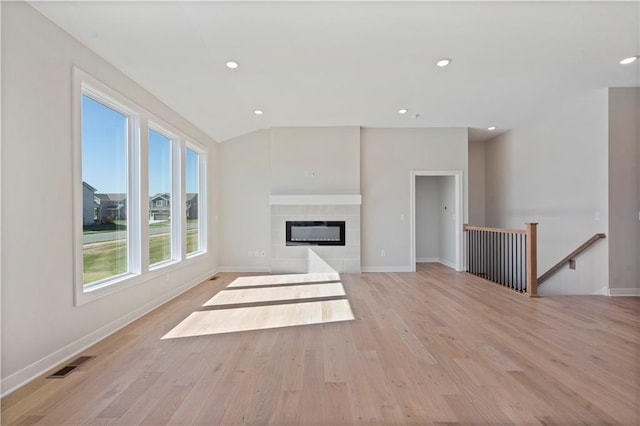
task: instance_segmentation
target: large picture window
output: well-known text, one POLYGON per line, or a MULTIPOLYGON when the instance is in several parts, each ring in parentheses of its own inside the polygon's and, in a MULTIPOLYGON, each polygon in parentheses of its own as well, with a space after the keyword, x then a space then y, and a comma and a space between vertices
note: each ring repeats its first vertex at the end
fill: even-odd
POLYGON ((76 225, 74 232, 74 267, 75 303, 82 304, 130 285, 162 276, 182 262, 193 262, 191 259, 207 252, 206 193, 206 148, 189 140, 177 129, 157 119, 152 114, 78 69, 74 69, 74 202, 74 218, 76 225))
POLYGON ((129 117, 126 113, 93 98, 86 94, 82 94, 81 106, 83 209, 83 285, 90 285, 129 273, 130 269, 128 252, 130 248, 127 230, 129 193, 128 192, 128 171, 129 117))

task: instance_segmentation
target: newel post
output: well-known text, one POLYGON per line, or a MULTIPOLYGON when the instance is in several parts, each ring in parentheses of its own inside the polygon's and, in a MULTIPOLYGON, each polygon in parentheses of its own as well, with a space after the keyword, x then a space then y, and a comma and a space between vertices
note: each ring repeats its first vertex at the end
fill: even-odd
POLYGON ((527 294, 531 297, 537 297, 537 223, 526 223, 526 282, 527 294))

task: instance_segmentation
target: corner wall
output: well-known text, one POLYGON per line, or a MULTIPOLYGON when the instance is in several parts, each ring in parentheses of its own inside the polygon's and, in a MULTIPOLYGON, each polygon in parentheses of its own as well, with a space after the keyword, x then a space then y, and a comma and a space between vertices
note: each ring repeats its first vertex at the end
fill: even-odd
MULTIPOLYGON (((485 148, 486 226, 524 229, 525 222, 538 222, 538 276, 595 234, 608 231, 608 104, 607 91, 603 89, 591 92, 557 107, 540 117, 534 117, 529 123, 487 142, 485 148)), ((588 294, 596 293, 605 294, 608 286, 608 239, 603 239, 578 257, 576 270, 563 269, 539 287, 539 293, 588 294)))
POLYGON ((469 225, 476 226, 485 226, 485 142, 470 142, 469 147, 469 225))
POLYGON ((220 240, 219 264, 223 270, 239 272, 266 272, 270 270, 271 242, 271 226, 269 198, 271 189, 270 154, 270 130, 260 130, 228 140, 219 145, 220 157, 220 216, 219 220, 220 240))
MULTIPOLYGON (((206 135, 108 63, 24 2, 2 2, 2 162, 1 166, 2 198, 2 319, 2 389, 4 393, 40 374, 212 274, 216 267, 216 236, 213 218, 216 214, 215 181, 209 185, 209 253, 189 262, 187 267, 173 268, 168 273, 81 306, 73 307, 72 138, 72 66, 76 65, 195 140, 209 147, 208 163, 212 169, 217 165, 217 144, 206 135)), ((217 172, 210 169, 208 176, 213 179, 217 172)))
POLYGON ((610 294, 615 295, 640 295, 640 130, 640 88, 611 88, 609 92, 609 232, 609 272, 610 294))

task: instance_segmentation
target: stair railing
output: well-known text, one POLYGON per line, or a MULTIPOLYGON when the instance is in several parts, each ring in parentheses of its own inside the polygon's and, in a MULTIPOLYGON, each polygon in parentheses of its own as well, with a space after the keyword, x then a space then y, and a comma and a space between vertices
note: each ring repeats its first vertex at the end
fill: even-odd
POLYGON ((517 229, 495 228, 472 226, 465 224, 462 229, 467 233, 467 272, 497 283, 514 290, 533 297, 537 296, 537 223, 527 223, 525 230, 517 229))

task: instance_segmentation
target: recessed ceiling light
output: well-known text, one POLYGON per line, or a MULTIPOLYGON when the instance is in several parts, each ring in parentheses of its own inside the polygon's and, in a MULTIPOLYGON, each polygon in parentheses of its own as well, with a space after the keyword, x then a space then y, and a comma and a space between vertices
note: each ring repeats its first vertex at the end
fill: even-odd
POLYGON ((231 69, 235 69, 238 68, 239 64, 237 62, 233 61, 227 61, 226 64, 227 67, 231 69))
POLYGON ((402 114, 406 114, 408 111, 408 109, 401 109, 397 111, 399 112, 397 113, 402 114))
POLYGON ((445 67, 451 63, 452 61, 453 60, 446 58, 444 58, 437 61, 436 64, 439 67, 445 67))
POLYGON ((636 62, 640 57, 640 56, 633 56, 621 60, 619 64, 626 65, 636 62))
POLYGON ((263 111, 261 110, 254 110, 254 114, 258 115, 262 115, 263 113, 263 111))
POLYGON ((487 128, 487 130, 492 131, 496 129, 496 128, 495 126, 491 126, 487 128))

